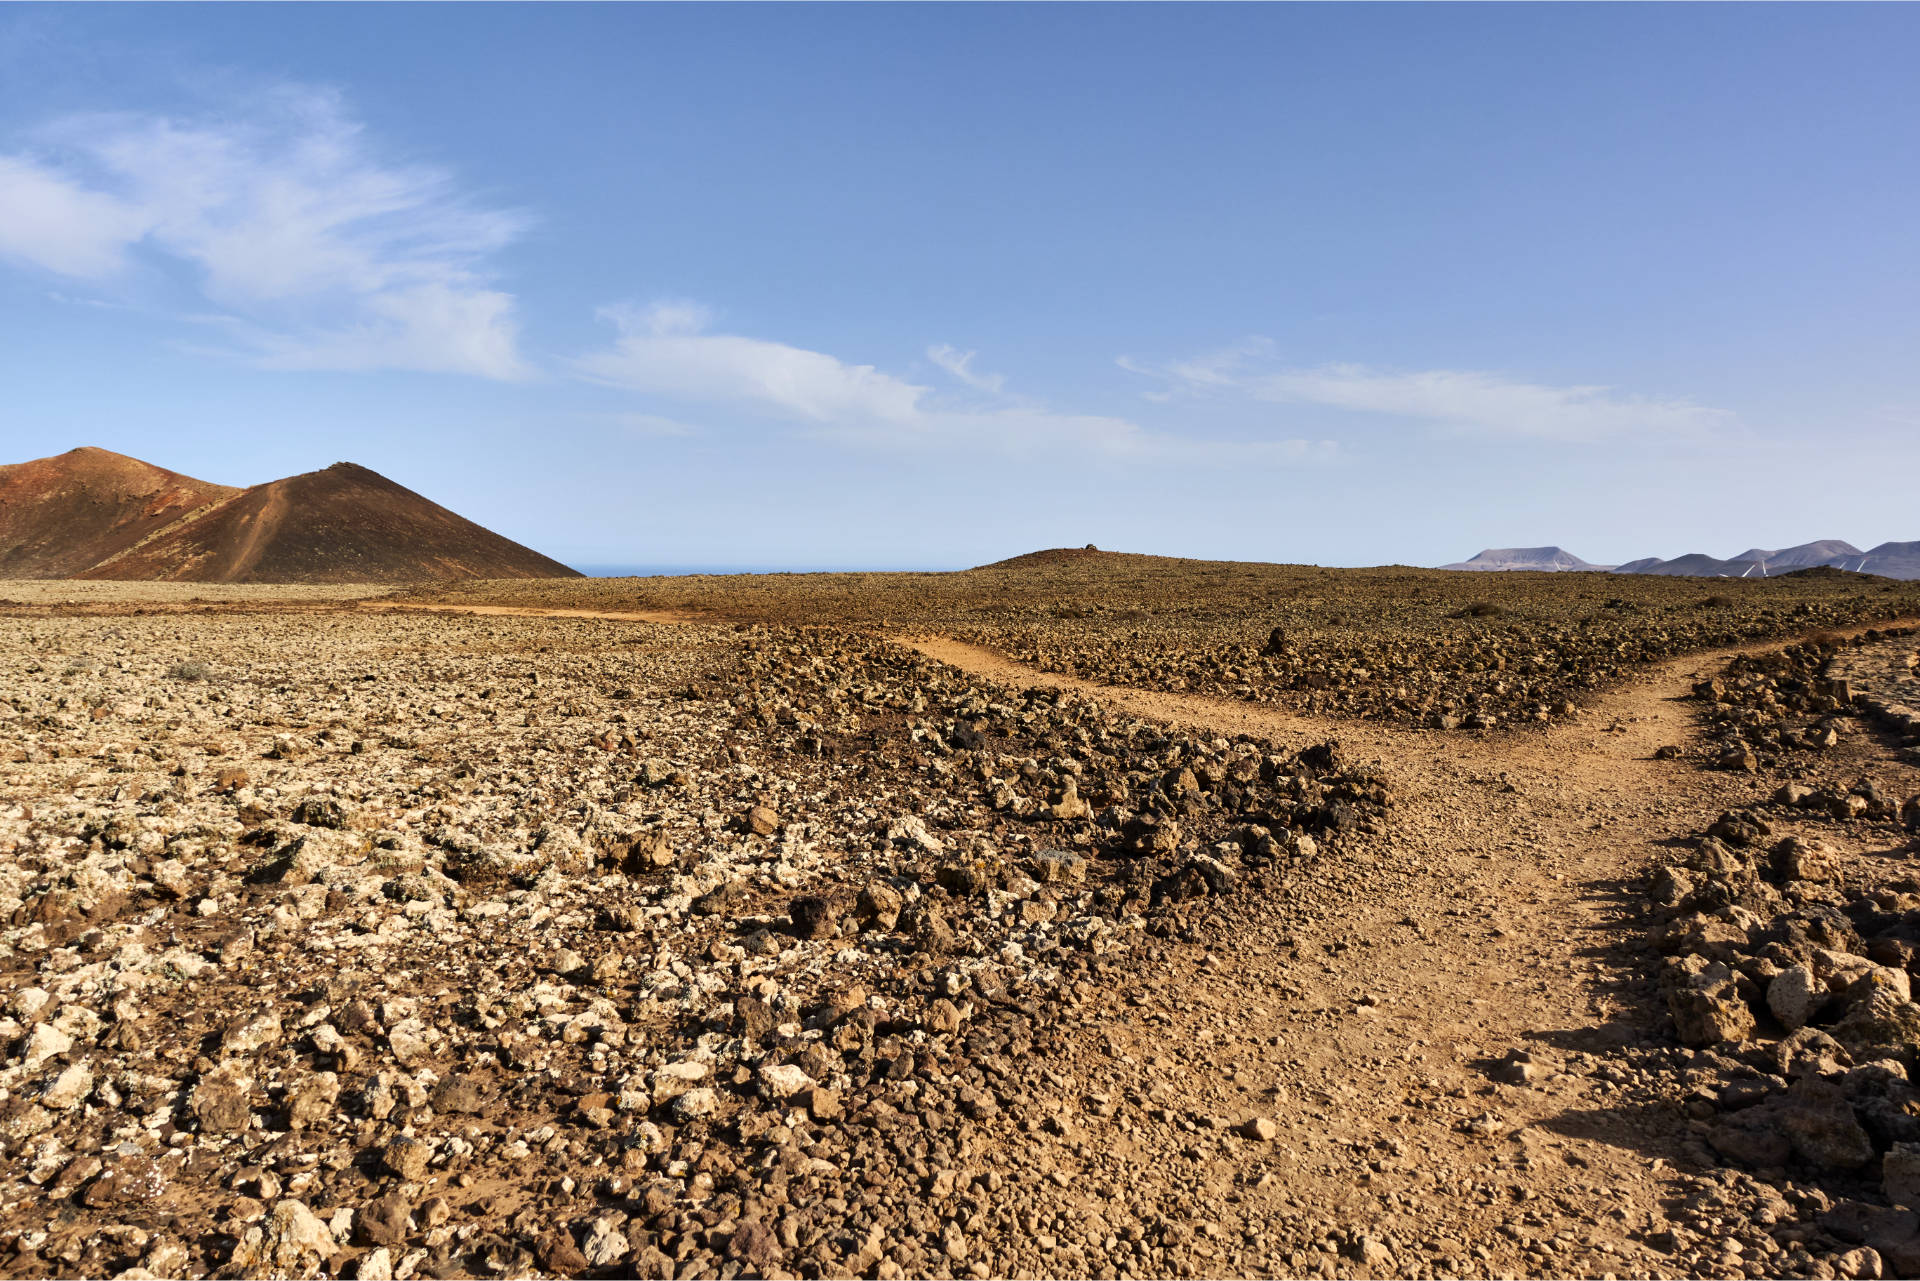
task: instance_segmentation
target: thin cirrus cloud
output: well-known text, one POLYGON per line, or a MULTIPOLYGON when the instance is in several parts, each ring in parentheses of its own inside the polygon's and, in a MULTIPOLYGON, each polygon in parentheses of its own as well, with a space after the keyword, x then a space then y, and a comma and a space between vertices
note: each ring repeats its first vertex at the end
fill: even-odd
POLYGON ((18 156, 0 155, 0 232, 0 256, 30 263, 63 277, 94 281, 120 270, 126 247, 145 235, 151 224, 142 211, 115 197, 71 182, 55 171, 18 156))
POLYGON ((714 317, 699 304, 674 301, 603 308, 599 316, 617 329, 613 344, 570 361, 577 375, 603 385, 684 403, 728 405, 796 423, 805 436, 856 447, 968 449, 1017 454, 1066 450, 1120 460, 1203 461, 1290 461, 1325 455, 1327 446, 1304 441, 1206 442, 1151 431, 1127 419, 1104 415, 1065 413, 1005 395, 1003 379, 973 370, 974 354, 942 345, 928 348, 928 357, 972 390, 990 395, 987 404, 949 404, 933 390, 867 365, 850 364, 831 355, 764 339, 708 331, 714 317))
POLYGON ((1638 434, 1699 437, 1732 424, 1732 413, 1687 401, 1624 394, 1612 387, 1593 385, 1557 386, 1522 381, 1487 372, 1451 370, 1388 371, 1357 364, 1287 367, 1272 361, 1270 344, 1260 340, 1205 357, 1159 366, 1123 357, 1122 368, 1159 378, 1177 393, 1241 397, 1271 403, 1315 406, 1422 422, 1452 433, 1569 443, 1591 442, 1638 434))
POLYGON ((1005 384, 1004 376, 975 370, 972 365, 978 354, 974 351, 961 351, 951 345, 940 344, 928 347, 926 354, 936 365, 961 382, 980 391, 998 395, 1003 389, 1005 384))
POLYGON ((592 381, 689 402, 740 404, 822 424, 851 419, 906 425, 920 416, 919 402, 928 389, 887 375, 868 365, 849 365, 829 355, 766 340, 705 332, 711 315, 696 304, 663 301, 647 307, 615 306, 600 309, 599 315, 618 331, 613 346, 575 359, 573 368, 592 381))
POLYGON ((0 155, 0 258, 103 289, 128 288, 144 268, 183 273, 191 280, 198 312, 211 306, 228 351, 270 368, 355 370, 397 368, 510 379, 525 376, 511 296, 492 286, 491 259, 520 236, 528 221, 518 212, 484 208, 464 197, 449 174, 427 166, 385 163, 333 94, 289 87, 270 94, 242 119, 178 120, 163 116, 119 113, 67 117, 35 131, 27 145, 0 155))

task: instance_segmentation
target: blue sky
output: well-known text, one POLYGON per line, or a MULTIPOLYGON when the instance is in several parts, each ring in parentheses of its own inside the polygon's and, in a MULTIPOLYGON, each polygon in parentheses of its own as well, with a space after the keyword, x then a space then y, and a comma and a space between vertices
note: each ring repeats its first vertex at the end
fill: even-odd
POLYGON ((250 483, 351 458, 560 558, 587 563, 952 567, 1058 544, 1320 564, 1441 563, 1489 546, 1557 542, 1597 562, 1843 537, 1862 545, 1920 537, 1920 160, 1915 6, 89 6, 0 8, 0 455, 13 461, 95 443, 219 482, 250 483))

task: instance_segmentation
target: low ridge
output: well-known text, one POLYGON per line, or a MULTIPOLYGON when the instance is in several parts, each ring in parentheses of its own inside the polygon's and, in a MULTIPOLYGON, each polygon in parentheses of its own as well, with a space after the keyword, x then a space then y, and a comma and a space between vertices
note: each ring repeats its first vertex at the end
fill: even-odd
MULTIPOLYGON (((1703 553, 1691 553, 1669 560, 1654 560, 1630 572, 1668 576, 1760 578, 1765 576, 1765 567, 1760 563, 1748 560, 1722 560, 1703 553)), ((1623 566, 1621 572, 1629 572, 1623 566)))
POLYGON ((1911 580, 1920 578, 1920 541, 1883 543, 1858 556, 1841 558, 1831 562, 1835 567, 1892 578, 1911 580))
POLYGON ((465 519, 367 468, 348 463, 243 489, 210 484, 100 449, 79 449, 57 457, 0 468, 0 574, 10 577, 253 583, 398 582, 475 578, 579 577, 577 571, 465 519))
POLYGON ((1765 566, 1770 574, 1788 570, 1833 564, 1840 559, 1864 555, 1860 549, 1841 539, 1825 539, 1783 549, 1771 550, 1754 548, 1735 556, 1732 560, 1755 562, 1765 566))

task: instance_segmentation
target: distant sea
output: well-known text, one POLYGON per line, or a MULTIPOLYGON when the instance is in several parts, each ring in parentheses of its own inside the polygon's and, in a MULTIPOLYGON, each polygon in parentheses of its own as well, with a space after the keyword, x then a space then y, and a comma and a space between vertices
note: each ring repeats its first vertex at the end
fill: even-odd
POLYGON ((891 567, 828 565, 822 566, 709 565, 621 564, 583 564, 571 565, 587 577, 598 578, 741 574, 792 574, 838 572, 888 572, 891 567))

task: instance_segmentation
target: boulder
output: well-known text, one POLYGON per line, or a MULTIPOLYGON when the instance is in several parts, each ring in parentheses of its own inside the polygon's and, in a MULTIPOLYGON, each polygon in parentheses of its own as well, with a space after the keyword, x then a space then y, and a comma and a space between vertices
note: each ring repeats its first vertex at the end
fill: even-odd
POLYGON ((189 1105, 198 1122, 201 1132, 209 1134, 239 1134, 247 1129, 251 1119, 251 1080, 231 1064, 223 1064, 202 1078, 190 1096, 189 1105))
POLYGON ((1649 889, 1649 897, 1656 906, 1669 908, 1676 907, 1692 895, 1699 885, 1695 873, 1685 868, 1669 866, 1660 868, 1653 876, 1649 889))
POLYGON ((1793 836, 1779 842, 1770 854, 1771 869, 1776 880, 1783 882, 1825 882, 1834 879, 1835 869, 1831 851, 1824 844, 1793 836))
POLYGON ((1842 1088, 1828 1079, 1808 1076, 1794 1083, 1785 1096, 1770 1101, 1754 1112, 1776 1109, 1780 1125, 1798 1158, 1817 1169, 1832 1171, 1857 1169, 1871 1161, 1875 1155, 1871 1141, 1859 1123, 1842 1088))
POLYGON ((1774 1016, 1790 1033, 1804 1027, 1826 1002, 1829 994, 1825 986, 1817 981, 1811 968, 1802 964, 1789 967, 1773 978, 1767 988, 1767 1005, 1774 1016))
POLYGON ((1814 1027, 1803 1027, 1767 1048, 1774 1068, 1778 1073, 1792 1079, 1810 1075, 1835 1075, 1845 1071, 1852 1061, 1845 1048, 1824 1032, 1814 1027))
POLYGON ((757 1070, 756 1075, 762 1094, 770 1098, 784 1100, 811 1088, 815 1083, 800 1067, 790 1064, 764 1065, 757 1070))
POLYGON ((404 1181, 416 1183, 424 1179, 428 1171, 432 1154, 430 1147, 426 1143, 411 1137, 402 1136, 390 1141, 381 1152, 381 1163, 383 1167, 404 1181))
POLYGON ((686 1092, 673 1100, 671 1110, 676 1118, 682 1121, 693 1120, 711 1116, 718 1111, 720 1102, 716 1091, 710 1088, 700 1087, 686 1092))
POLYGON ((1847 1012, 1831 1029, 1832 1037, 1849 1052, 1857 1062, 1889 1057, 1905 1063, 1912 1063, 1916 1046, 1920 1044, 1920 1006, 1899 996, 1890 986, 1875 986, 1861 999, 1855 1000, 1847 1012))
POLYGON ((95 1083, 93 1073, 85 1063, 75 1063, 68 1066, 49 1083, 41 1093, 39 1100, 43 1106, 56 1111, 65 1111, 77 1106, 92 1092, 95 1083))
POLYGON ((1037 851, 1027 862, 1035 880, 1043 884, 1077 884, 1085 879, 1087 861, 1084 856, 1067 851, 1050 849, 1037 851))
POLYGON ((456 1073, 443 1078, 434 1088, 429 1100, 435 1112, 452 1115, 470 1115, 480 1113, 484 1106, 484 1095, 478 1081, 470 1075, 456 1073))
POLYGON ((1731 960, 1748 947, 1749 937, 1747 930, 1719 916, 1697 913, 1676 918, 1656 932, 1655 942, 1662 952, 1684 956, 1704 956, 1719 960, 1731 960))
POLYGON ((750 1042, 758 1042, 772 1032, 777 1024, 772 1010, 765 1000, 750 994, 737 997, 734 1003, 735 1029, 742 1038, 750 1042))
POLYGON ((338 1252, 338 1246, 329 1227, 300 1200, 288 1199, 279 1202, 260 1225, 248 1228, 232 1257, 232 1266, 243 1276, 307 1275, 315 1273, 338 1252))
POLYGON ((1895 1143, 1882 1160, 1882 1189, 1888 1201, 1896 1205, 1920 1209, 1920 1143, 1895 1143))
POLYGON ((1756 1024, 1752 1012, 1738 994, 1736 977, 1725 964, 1692 955, 1677 963, 1671 962, 1661 981, 1680 1039, 1686 1044, 1699 1046, 1745 1041, 1756 1024))
POLYGON ((808 895, 794 899, 790 906, 789 915, 795 934, 802 939, 817 940, 835 937, 838 932, 839 907, 830 897, 816 895, 808 895))
POLYGON ((580 1249, 586 1263, 592 1268, 609 1268, 629 1252, 630 1245, 618 1222, 608 1216, 594 1221, 585 1234, 580 1249))
POLYGON ((897 923, 904 906, 904 898, 898 890, 884 881, 877 880, 868 883, 861 891, 856 902, 856 914, 862 922, 882 930, 892 930, 897 923))
POLYGON ((656 1104, 668 1103, 698 1086, 708 1076, 708 1067, 706 1063, 695 1060, 686 1060, 665 1065, 652 1073, 649 1079, 650 1092, 656 1104))
POLYGON ((332 1119, 340 1089, 339 1077, 333 1072, 320 1072, 309 1075, 288 1088, 286 1095, 288 1127, 291 1131, 324 1124, 332 1119))
POLYGON ((392 1246, 402 1244, 410 1231, 412 1208, 411 1203, 399 1193, 388 1193, 356 1209, 353 1218, 353 1228, 356 1239, 362 1244, 374 1246, 392 1246))
POLYGON ((1760 1106, 1733 1113, 1723 1118, 1708 1131, 1707 1141, 1721 1156, 1752 1168, 1770 1168, 1784 1166, 1792 1151, 1791 1141, 1779 1125, 1777 1115, 1768 1107, 1760 1106))

